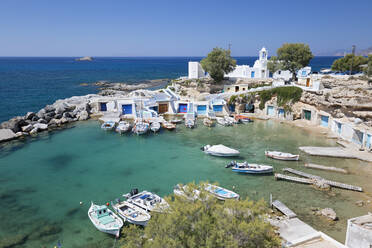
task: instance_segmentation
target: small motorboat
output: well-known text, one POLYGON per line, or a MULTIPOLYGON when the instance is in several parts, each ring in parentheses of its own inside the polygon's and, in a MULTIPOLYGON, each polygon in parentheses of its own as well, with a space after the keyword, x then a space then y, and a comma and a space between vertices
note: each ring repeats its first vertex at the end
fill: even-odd
POLYGON ((220 117, 216 117, 216 120, 219 125, 225 126, 229 126, 230 124, 227 122, 226 121, 224 118, 220 117))
POLYGON ((186 119, 185 122, 185 126, 188 128, 194 128, 195 126, 195 120, 191 119, 186 119))
POLYGON ((175 195, 186 198, 187 200, 194 201, 198 199, 199 199, 200 193, 200 191, 196 189, 190 189, 187 185, 177 184, 174 188, 173 192, 174 192, 175 195))
POLYGON ((169 121, 174 124, 178 124, 182 123, 182 119, 173 119, 169 121))
POLYGON ((227 189, 223 188, 222 187, 210 184, 207 184, 205 188, 206 191, 210 193, 215 197, 220 200, 224 200, 233 199, 238 200, 240 196, 236 193, 227 189))
POLYGON ((214 126, 214 123, 212 119, 208 118, 204 118, 203 123, 204 125, 210 127, 214 126))
POLYGON ((151 217, 149 213, 145 210, 129 202, 125 201, 120 202, 119 198, 118 200, 117 198, 116 203, 112 203, 112 206, 115 212, 125 221, 130 222, 128 223, 139 225, 146 226, 151 217))
POLYGON ((106 121, 101 125, 101 129, 106 130, 104 131, 109 131, 113 130, 115 126, 115 122, 113 121, 106 121))
POLYGON ((238 156, 240 155, 239 151, 225 146, 221 144, 217 145, 213 145, 215 146, 207 145, 201 148, 201 150, 202 150, 207 154, 215 156, 227 157, 238 156))
POLYGON ((93 224, 99 231, 107 233, 119 237, 120 233, 120 230, 123 225, 123 220, 121 219, 114 213, 104 205, 100 206, 96 205, 92 202, 90 207, 88 211, 88 215, 90 219, 93 224))
POLYGON ((224 119, 228 126, 230 126, 234 124, 237 124, 238 123, 234 118, 229 116, 225 116, 224 119))
POLYGON ((147 133, 149 129, 149 124, 145 122, 139 121, 141 122, 137 122, 134 126, 132 130, 132 131, 138 135, 141 135, 147 133))
POLYGON ((152 122, 150 126, 151 131, 156 132, 158 132, 159 131, 161 126, 159 122, 152 122))
POLYGON ((295 155, 290 153, 285 153, 277 151, 265 151, 265 155, 268 157, 279 160, 297 161, 299 160, 299 155, 295 155))
POLYGON ((147 211, 152 212, 150 211, 157 212, 163 212, 170 207, 169 206, 169 205, 164 199, 157 195, 153 193, 147 191, 143 191, 139 193, 138 194, 138 189, 132 189, 130 193, 123 195, 123 196, 127 198, 127 201, 147 211))
POLYGON ((235 118, 236 119, 240 120, 241 123, 248 123, 253 122, 253 120, 246 116, 242 115, 236 115, 235 118))
POLYGON ((171 131, 175 129, 176 127, 176 125, 172 123, 165 121, 162 123, 162 127, 166 129, 171 131))
POLYGON ((273 171, 273 167, 268 165, 251 164, 246 162, 246 161, 242 163, 237 163, 236 161, 232 161, 225 167, 227 168, 231 167, 233 172, 252 174, 261 174, 272 173, 273 171))
POLYGON ((117 132, 121 134, 126 132, 129 131, 130 127, 130 123, 125 121, 120 121, 117 126, 115 130, 117 132))

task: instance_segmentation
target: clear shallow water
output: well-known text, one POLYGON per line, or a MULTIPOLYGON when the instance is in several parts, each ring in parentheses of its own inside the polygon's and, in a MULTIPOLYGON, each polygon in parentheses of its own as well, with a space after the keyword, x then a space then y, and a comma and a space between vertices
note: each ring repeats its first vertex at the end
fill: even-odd
MULTIPOLYGON (((29 111, 37 111, 46 105, 52 103, 56 100, 77 95, 83 95, 98 92, 95 86, 81 86, 80 83, 92 83, 101 80, 126 82, 133 83, 142 80, 165 78, 174 78, 187 75, 188 65, 188 61, 199 61, 202 57, 154 57, 108 58, 100 57, 91 62, 84 61, 78 62, 70 57, 62 57, 57 58, 49 57, 40 58, 0 57, 0 122, 5 121, 17 115, 23 115, 29 111)), ((310 64, 315 72, 324 67, 329 67, 337 57, 315 57, 310 64)), ((257 57, 237 57, 237 64, 248 64, 252 66, 257 57)))
POLYGON ((102 204, 128 192, 132 188, 146 189, 164 195, 170 194, 175 184, 201 180, 218 181, 220 185, 231 189, 235 185, 235 192, 253 199, 268 198, 271 193, 290 207, 305 221, 341 241, 345 238, 346 219, 367 213, 368 209, 354 206, 356 200, 364 199, 365 194, 333 189, 332 194, 315 190, 309 186, 274 180, 274 176, 259 176, 239 175, 223 167, 231 159, 219 158, 206 155, 200 151, 200 147, 206 144, 217 144, 222 143, 240 150, 243 158, 251 162, 264 163, 274 165, 276 173, 286 167, 296 168, 332 179, 363 186, 368 193, 372 191, 372 184, 368 178, 371 173, 371 166, 359 161, 312 157, 302 154, 300 162, 289 162, 270 160, 264 156, 264 149, 275 149, 296 153, 300 145, 335 145, 334 140, 326 140, 323 136, 298 128, 272 121, 257 121, 251 124, 228 127, 205 128, 201 123, 195 130, 186 129, 182 124, 175 132, 164 131, 159 134, 140 137, 129 135, 120 136, 100 130, 98 121, 87 121, 79 124, 74 128, 61 131, 5 146, 0 149, 0 237, 18 233, 32 234, 22 247, 54 246, 58 240, 62 240, 63 247, 95 247, 90 245, 98 243, 98 247, 111 247, 114 241, 111 237, 97 231, 90 222, 86 214, 91 200, 102 204), (347 175, 303 169, 304 162, 311 162, 340 167, 349 169, 353 174, 347 175), (331 224, 320 217, 313 216, 310 212, 312 207, 333 207, 341 220, 331 224), (78 205, 80 201, 84 202, 83 206, 78 205))

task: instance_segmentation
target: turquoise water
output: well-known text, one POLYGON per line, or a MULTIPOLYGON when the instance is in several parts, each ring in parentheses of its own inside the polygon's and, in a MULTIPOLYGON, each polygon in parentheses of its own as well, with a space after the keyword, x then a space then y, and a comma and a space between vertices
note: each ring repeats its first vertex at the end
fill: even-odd
POLYGON ((269 194, 282 201, 299 214, 300 218, 342 241, 344 237, 347 218, 365 214, 368 209, 354 206, 355 201, 364 198, 365 194, 334 189, 331 193, 316 190, 309 186, 274 180, 273 176, 259 176, 239 175, 224 167, 230 159, 209 156, 200 151, 200 147, 206 144, 222 144, 241 150, 242 160, 273 165, 277 173, 284 167, 296 168, 332 179, 363 186, 371 193, 372 186, 368 178, 371 173, 371 166, 359 161, 311 157, 301 153, 301 161, 297 162, 273 161, 264 156, 265 149, 275 149, 298 154, 298 146, 307 145, 335 145, 334 140, 327 140, 321 135, 298 128, 272 121, 257 121, 253 123, 231 127, 217 126, 213 128, 204 127, 201 123, 193 130, 187 129, 181 124, 175 132, 163 131, 159 134, 143 136, 125 135, 102 131, 97 121, 86 121, 78 124, 73 128, 42 135, 36 138, 5 145, 0 150, 0 238, 11 237, 16 233, 27 235, 27 241, 21 247, 52 247, 59 239, 64 247, 112 247, 114 239, 107 235, 97 231, 89 221, 87 213, 90 201, 102 204, 128 192, 132 188, 146 189, 162 195, 170 194, 175 184, 202 180, 217 181, 221 186, 231 189, 235 186, 235 191, 244 197, 269 199, 269 194), (301 167, 306 161, 350 169, 353 174, 347 175, 309 170, 301 167), (310 213, 312 207, 333 207, 340 218, 339 222, 330 224, 322 219, 310 213))

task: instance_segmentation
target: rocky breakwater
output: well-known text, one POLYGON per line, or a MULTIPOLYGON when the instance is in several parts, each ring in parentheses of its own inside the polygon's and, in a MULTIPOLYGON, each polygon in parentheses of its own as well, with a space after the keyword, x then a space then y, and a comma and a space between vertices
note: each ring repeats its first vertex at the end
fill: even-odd
POLYGON ((40 132, 51 130, 61 127, 66 124, 78 121, 90 119, 91 109, 90 103, 100 95, 90 94, 92 95, 80 96, 76 96, 69 98, 58 100, 54 103, 46 106, 37 112, 29 112, 24 116, 18 116, 11 119, 0 124, 0 142, 6 141, 30 135, 35 135, 40 132))

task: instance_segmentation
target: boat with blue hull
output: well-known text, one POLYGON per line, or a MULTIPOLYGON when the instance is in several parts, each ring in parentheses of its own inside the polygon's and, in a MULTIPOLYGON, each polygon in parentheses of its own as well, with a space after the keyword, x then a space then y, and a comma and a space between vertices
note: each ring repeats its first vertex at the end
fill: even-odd
POLYGON ((208 184, 207 184, 205 188, 206 191, 215 197, 220 200, 227 200, 232 199, 239 200, 240 196, 236 193, 232 191, 221 187, 216 185, 208 184))
POLYGON ((238 173, 253 174, 266 174, 273 173, 273 167, 268 165, 252 164, 245 161, 246 162, 240 163, 235 162, 237 161, 232 161, 225 167, 227 168, 231 167, 233 169, 231 170, 238 173))
POLYGON ((115 127, 115 122, 113 121, 108 121, 104 122, 101 126, 101 130, 102 129, 106 131, 110 131, 114 129, 115 127))

